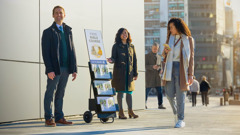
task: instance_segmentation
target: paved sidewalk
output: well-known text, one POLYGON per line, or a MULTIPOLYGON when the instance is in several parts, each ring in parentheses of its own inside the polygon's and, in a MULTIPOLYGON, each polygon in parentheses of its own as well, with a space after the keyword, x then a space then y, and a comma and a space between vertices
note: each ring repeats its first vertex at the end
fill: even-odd
POLYGON ((164 105, 168 108, 165 110, 161 110, 157 109, 157 97, 149 97, 148 106, 149 109, 145 110, 134 111, 141 117, 137 119, 131 119, 123 120, 115 119, 115 123, 105 124, 100 123, 99 119, 95 117, 89 125, 85 123, 80 116, 70 118, 75 124, 71 126, 44 127, 44 121, 36 120, 32 121, 18 122, 0 125, 0 133, 5 135, 10 134, 12 135, 17 134, 37 134, 60 135, 124 135, 179 135, 201 135, 205 134, 212 135, 240 135, 240 106, 219 106, 220 97, 210 97, 210 105, 207 107, 201 105, 201 100, 199 95, 198 98, 198 102, 196 107, 192 107, 190 102, 186 98, 185 117, 186 127, 181 129, 174 128, 174 120, 173 116, 172 111, 166 97, 164 97, 164 105))

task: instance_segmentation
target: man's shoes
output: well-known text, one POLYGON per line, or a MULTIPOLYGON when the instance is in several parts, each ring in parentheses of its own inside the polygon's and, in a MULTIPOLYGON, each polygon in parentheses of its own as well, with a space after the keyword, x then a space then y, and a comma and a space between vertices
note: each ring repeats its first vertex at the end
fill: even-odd
POLYGON ((157 109, 165 109, 167 108, 162 105, 161 105, 157 107, 159 108, 157 109))
POLYGON ((56 125, 56 123, 51 119, 47 119, 49 120, 45 120, 45 126, 50 127, 55 127, 56 125))
POLYGON ((181 128, 185 127, 185 122, 182 120, 178 120, 178 121, 175 126, 175 128, 181 128))
POLYGON ((67 122, 65 118, 63 118, 55 122, 58 124, 65 125, 72 125, 74 123, 72 122, 68 121, 67 122))

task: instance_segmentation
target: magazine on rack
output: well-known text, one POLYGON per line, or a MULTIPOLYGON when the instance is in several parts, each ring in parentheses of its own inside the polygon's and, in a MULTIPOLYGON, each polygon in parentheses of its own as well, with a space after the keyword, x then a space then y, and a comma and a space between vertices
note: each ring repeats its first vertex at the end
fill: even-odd
POLYGON ((111 81, 99 81, 95 80, 94 83, 95 88, 97 89, 98 95, 114 95, 113 90, 111 85, 111 81))
POLYGON ((102 64, 92 64, 92 70, 94 73, 95 78, 100 79, 111 79, 111 76, 109 70, 108 65, 102 64))
POLYGON ((100 103, 101 109, 103 112, 116 111, 116 106, 115 105, 114 98, 112 97, 97 97, 97 101, 99 105, 100 103))

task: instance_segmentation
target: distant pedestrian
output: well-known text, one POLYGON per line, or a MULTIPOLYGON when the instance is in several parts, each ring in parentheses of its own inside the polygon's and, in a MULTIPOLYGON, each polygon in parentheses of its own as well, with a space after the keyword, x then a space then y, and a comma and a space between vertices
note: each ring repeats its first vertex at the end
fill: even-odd
POLYGON ((190 92, 192 96, 192 105, 193 107, 196 106, 197 100, 196 98, 199 91, 199 86, 200 88, 199 83, 195 78, 195 77, 194 75, 193 80, 194 78, 193 83, 190 87, 190 92))
POLYGON ((233 94, 233 88, 234 87, 230 86, 230 96, 234 95, 233 94))
POLYGON ((202 79, 202 81, 200 85, 200 89, 202 100, 202 105, 208 106, 206 105, 209 104, 208 93, 208 92, 210 88, 211 88, 206 78, 206 76, 203 76, 202 79))

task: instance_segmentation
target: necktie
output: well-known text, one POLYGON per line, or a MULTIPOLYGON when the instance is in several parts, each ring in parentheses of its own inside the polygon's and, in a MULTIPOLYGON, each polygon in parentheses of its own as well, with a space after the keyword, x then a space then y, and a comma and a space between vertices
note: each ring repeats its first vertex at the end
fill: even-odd
POLYGON ((60 31, 63 32, 64 32, 62 26, 59 26, 60 31))

